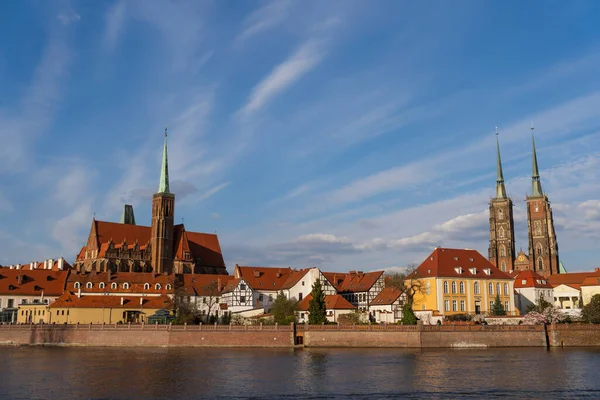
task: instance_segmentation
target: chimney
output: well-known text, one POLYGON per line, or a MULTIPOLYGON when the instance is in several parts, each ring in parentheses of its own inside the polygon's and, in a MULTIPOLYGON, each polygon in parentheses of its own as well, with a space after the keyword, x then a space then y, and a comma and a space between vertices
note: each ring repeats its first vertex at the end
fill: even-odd
POLYGON ((333 284, 336 285, 337 283, 337 274, 334 274, 333 280, 333 284))
POLYGON ((32 265, 32 269, 37 269, 38 267, 38 263, 39 262, 35 261, 30 265, 32 265))
POLYGON ((17 278, 17 282, 20 286, 21 285, 23 284, 24 276, 21 274, 19 274, 17 278))
POLYGON ((218 278, 217 281, 217 291, 220 292, 221 290, 221 278, 218 278))
POLYGON ((144 301, 143 297, 140 297, 140 305, 143 305, 143 299, 144 301))
POLYGON ((17 270, 20 270, 21 268, 21 264, 17 264, 16 267, 17 270))
POLYGON ((54 261, 53 259, 49 259, 48 262, 48 269, 52 269, 53 267, 54 261))
POLYGON ((348 274, 352 275, 356 275, 356 271, 353 270, 348 272, 350 273, 348 274))
POLYGON ((122 296, 120 299, 120 304, 121 306, 124 305, 124 299, 122 296))
POLYGON ((11 265, 10 264, 9 269, 13 270, 11 269, 14 269, 14 265, 11 265))
POLYGON ((61 256, 58 260, 58 270, 62 271, 64 267, 64 258, 61 256))
POLYGON ((363 271, 359 271, 356 273, 360 276, 361 276, 365 273, 363 271))
POLYGON ((78 290, 77 295, 78 298, 82 297, 81 296, 81 286, 78 290))

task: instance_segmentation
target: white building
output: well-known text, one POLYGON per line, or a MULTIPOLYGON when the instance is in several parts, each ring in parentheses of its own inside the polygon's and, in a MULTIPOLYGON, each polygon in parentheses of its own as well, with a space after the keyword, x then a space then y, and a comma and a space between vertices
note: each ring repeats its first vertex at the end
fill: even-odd
MULTIPOLYGON (((326 295, 325 298, 326 312, 327 320, 333 323, 337 323, 340 316, 344 314, 352 313, 356 308, 340 295, 326 295)), ((307 323, 309 316, 309 305, 312 295, 308 294, 298 305, 298 323, 307 323)))
POLYGON ((387 287, 382 290, 373 300, 369 306, 369 313, 375 318, 375 322, 380 323, 396 323, 402 319, 402 310, 406 300, 406 295, 400 290, 394 287, 387 287))
POLYGON ((377 271, 365 273, 361 271, 351 271, 347 273, 326 272, 322 274, 333 284, 338 294, 340 294, 360 311, 364 312, 369 311, 369 307, 371 303, 384 288, 384 275, 383 271, 377 271))
POLYGON ((550 303, 554 302, 553 288, 547 280, 546 278, 530 270, 525 270, 517 273, 514 276, 515 306, 518 308, 521 315, 525 315, 530 307, 540 304, 541 298, 550 303))

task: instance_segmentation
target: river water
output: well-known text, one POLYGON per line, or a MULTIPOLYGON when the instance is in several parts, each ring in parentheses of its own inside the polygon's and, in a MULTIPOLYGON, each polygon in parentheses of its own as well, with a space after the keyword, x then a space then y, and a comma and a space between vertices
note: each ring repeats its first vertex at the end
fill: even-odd
POLYGON ((549 351, 536 348, 437 350, 377 349, 206 349, 18 347, 0 347, 0 399, 183 399, 206 398, 269 399, 301 398, 324 399, 463 398, 600 398, 600 349, 561 349, 549 351))

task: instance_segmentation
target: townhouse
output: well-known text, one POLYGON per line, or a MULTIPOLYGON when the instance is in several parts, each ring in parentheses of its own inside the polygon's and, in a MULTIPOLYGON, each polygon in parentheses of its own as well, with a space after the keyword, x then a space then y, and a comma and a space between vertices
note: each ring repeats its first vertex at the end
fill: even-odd
MULTIPOLYGON (((350 313, 356 310, 356 307, 349 303, 345 298, 337 294, 335 295, 326 295, 325 299, 326 317, 328 322, 337 323, 339 316, 350 313)), ((299 323, 307 323, 310 315, 309 310, 310 302, 312 298, 312 294, 307 294, 298 304, 298 310, 297 314, 299 323)))
POLYGON ((521 271, 513 272, 514 281, 515 304, 521 315, 525 315, 532 306, 539 305, 542 299, 552 304, 553 302, 553 288, 546 278, 538 274, 531 270, 525 270, 521 271))
POLYGON ((394 287, 386 287, 374 298, 370 305, 369 310, 377 323, 397 323, 402 319, 403 307, 406 302, 406 294, 398 288, 394 287))
POLYGON ((370 304, 385 287, 384 276, 384 271, 377 271, 364 273, 363 271, 351 271, 347 273, 324 272, 323 274, 333 285, 337 293, 341 295, 361 312, 368 312, 370 304))

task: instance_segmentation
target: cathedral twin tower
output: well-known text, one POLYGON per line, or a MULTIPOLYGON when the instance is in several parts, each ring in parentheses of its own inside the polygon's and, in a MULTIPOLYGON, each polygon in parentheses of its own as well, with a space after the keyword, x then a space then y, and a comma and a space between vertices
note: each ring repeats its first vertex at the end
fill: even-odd
POLYGON ((505 272, 531 270, 545 277, 560 273, 558 250, 551 207, 549 198, 542 192, 532 126, 532 186, 531 195, 526 196, 528 236, 528 256, 521 251, 516 255, 515 250, 515 241, 513 211, 513 203, 511 198, 507 196, 503 177, 498 136, 497 137, 497 170, 496 193, 495 197, 491 199, 489 208, 490 216, 490 234, 489 259, 496 267, 505 272))

